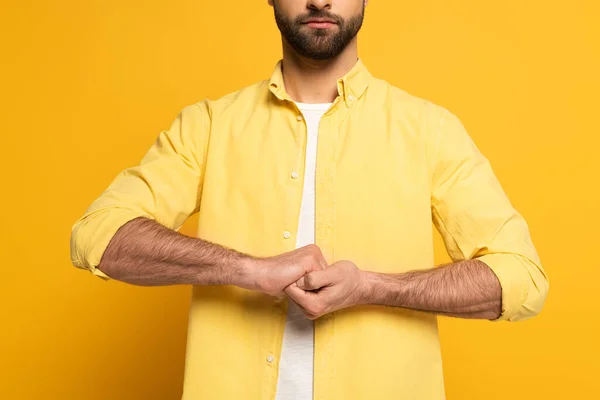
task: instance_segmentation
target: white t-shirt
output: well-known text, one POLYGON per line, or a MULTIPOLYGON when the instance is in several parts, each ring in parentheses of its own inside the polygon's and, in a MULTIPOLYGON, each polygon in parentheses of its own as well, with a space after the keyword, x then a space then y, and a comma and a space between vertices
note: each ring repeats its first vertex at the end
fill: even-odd
MULTIPOLYGON (((314 326, 313 321, 308 319, 293 302, 289 301, 287 317, 282 344, 276 400, 313 400, 314 335, 314 326)), ((300 103, 296 102, 304 117, 307 127, 307 135, 305 172, 296 248, 315 243, 315 171, 319 122, 322 116, 329 108, 331 103, 314 104, 300 103)))

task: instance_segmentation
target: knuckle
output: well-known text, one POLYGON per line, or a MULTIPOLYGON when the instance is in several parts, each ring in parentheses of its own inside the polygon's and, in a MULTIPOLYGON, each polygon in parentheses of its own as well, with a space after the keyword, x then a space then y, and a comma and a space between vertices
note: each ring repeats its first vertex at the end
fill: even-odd
POLYGON ((320 251, 320 248, 315 243, 311 243, 307 245, 307 247, 308 249, 314 252, 320 251))
POLYGON ((310 307, 306 308, 306 306, 303 310, 304 315, 309 319, 313 320, 317 318, 318 318, 319 314, 314 312, 310 307))
POLYGON ((310 259, 311 263, 317 266, 321 264, 325 261, 322 255, 323 254, 313 253, 310 255, 310 259))
POLYGON ((323 259, 323 260, 325 259, 321 249, 318 245, 315 244, 315 250, 319 258, 323 259))
POLYGON ((315 244, 310 244, 306 247, 308 247, 310 255, 316 259, 322 259, 323 257, 322 251, 321 250, 319 246, 315 244))
POLYGON ((322 314, 323 310, 323 306, 319 304, 313 304, 315 305, 310 305, 307 309, 308 313, 309 313, 316 316, 322 314))

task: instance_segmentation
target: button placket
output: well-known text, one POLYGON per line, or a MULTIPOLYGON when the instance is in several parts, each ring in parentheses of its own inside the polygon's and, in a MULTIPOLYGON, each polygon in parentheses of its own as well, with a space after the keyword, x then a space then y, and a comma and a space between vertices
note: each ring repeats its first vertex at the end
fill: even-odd
MULTIPOLYGON (((335 262, 335 239, 334 235, 335 221, 335 183, 336 161, 340 145, 338 136, 340 121, 343 121, 348 112, 348 107, 336 107, 334 112, 327 118, 321 121, 317 156, 315 212, 316 223, 315 238, 316 243, 322 250, 327 262, 335 262)), ((334 397, 331 392, 333 379, 335 375, 334 366, 335 329, 334 329, 336 313, 334 312, 315 320, 315 354, 320 355, 315 360, 314 390, 313 394, 315 398, 330 398, 334 397)))
POLYGON ((300 175, 298 171, 302 169, 304 161, 302 149, 306 144, 306 127, 305 120, 300 109, 292 101, 291 105, 295 108, 295 118, 298 122, 293 129, 295 140, 296 149, 296 154, 294 158, 294 163, 291 167, 288 177, 294 180, 288 187, 287 191, 286 202, 287 206, 284 215, 282 237, 287 244, 285 248, 293 247, 293 241, 288 241, 292 236, 293 229, 297 229, 297 212, 300 208, 302 191, 302 187, 298 184, 300 175))

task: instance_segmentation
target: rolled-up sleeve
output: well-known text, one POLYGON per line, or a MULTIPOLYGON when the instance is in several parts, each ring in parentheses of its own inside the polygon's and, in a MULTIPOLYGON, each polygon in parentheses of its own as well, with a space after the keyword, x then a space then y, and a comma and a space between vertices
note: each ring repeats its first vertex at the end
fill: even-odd
POLYGON ((512 205, 495 175, 489 161, 479 150, 457 117, 439 106, 432 115, 436 122, 431 124, 433 152, 432 175, 432 214, 434 223, 442 237, 448 253, 454 262, 476 258, 488 265, 497 277, 502 288, 502 314, 497 320, 519 321, 527 319, 538 314, 541 310, 548 292, 549 282, 532 241, 527 223, 512 205))
POLYGON ((199 209, 210 128, 209 113, 205 102, 184 107, 167 130, 161 131, 156 140, 144 156, 139 165, 125 169, 115 177, 109 186, 87 209, 72 227, 70 242, 70 254, 73 265, 90 271, 95 275, 106 280, 111 278, 98 269, 101 258, 111 239, 120 227, 129 221, 139 217, 152 219, 171 229, 179 229, 187 219, 199 209))

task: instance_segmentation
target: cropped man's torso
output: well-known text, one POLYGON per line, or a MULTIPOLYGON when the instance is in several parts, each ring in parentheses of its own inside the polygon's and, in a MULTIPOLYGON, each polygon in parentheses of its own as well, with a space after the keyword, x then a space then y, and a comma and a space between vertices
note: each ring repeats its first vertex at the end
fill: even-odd
MULTIPOLYGON (((344 259, 351 260, 364 270, 394 273, 431 267, 433 263, 431 204, 430 137, 440 119, 442 110, 371 76, 359 61, 351 72, 338 82, 339 96, 320 120, 315 175, 315 242, 321 249, 328 263, 344 259)), ((198 237, 258 256, 269 256, 293 250, 296 244, 304 175, 307 127, 302 114, 282 88, 281 70, 276 68, 273 77, 215 101, 206 101, 199 105, 210 118, 202 126, 211 132, 207 144, 199 219, 198 237)), ((436 316, 404 309, 376 306, 360 306, 334 312, 316 320, 314 324, 314 400, 359 399, 443 399, 444 393, 436 316)), ((288 302, 232 286, 220 287, 194 287, 190 316, 184 391, 183 399, 274 399, 288 302)))
MULTIPOLYGON (((198 237, 257 257, 270 257, 291 251, 304 240, 300 226, 304 184, 314 189, 314 239, 328 264, 349 259, 361 269, 377 273, 396 273, 433 267, 433 222, 453 262, 476 258, 492 269, 502 287, 502 313, 498 320, 519 321, 539 314, 548 291, 548 280, 530 236, 527 223, 509 201, 485 156, 481 153, 458 118, 444 108, 413 96, 371 76, 360 60, 337 83, 338 95, 319 121, 316 150, 307 138, 307 124, 301 112, 284 89, 280 60, 270 78, 213 101, 206 100, 184 107, 167 130, 163 130, 138 165, 124 169, 71 227, 71 263, 103 279, 111 279, 99 267, 103 253, 119 228, 137 217, 150 219, 177 231, 192 214, 199 212, 198 237), (307 153, 316 157, 306 162, 307 153)), ((314 321, 313 400, 405 399, 443 400, 444 390, 436 316, 399 307, 360 305, 328 313, 314 321)), ((275 400, 280 366, 284 377, 288 367, 280 362, 289 303, 239 286, 193 286, 188 336, 183 398, 187 400, 210 399, 275 400)))

